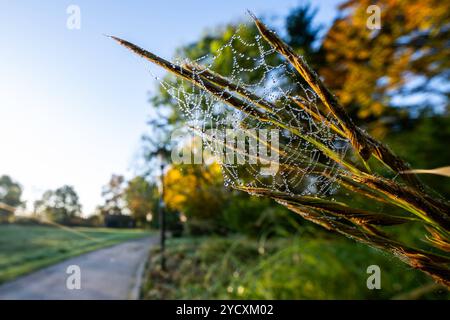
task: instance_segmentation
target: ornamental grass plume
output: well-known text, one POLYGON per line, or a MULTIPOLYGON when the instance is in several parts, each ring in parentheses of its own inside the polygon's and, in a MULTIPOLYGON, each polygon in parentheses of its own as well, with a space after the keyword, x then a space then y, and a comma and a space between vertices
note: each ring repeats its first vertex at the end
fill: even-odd
MULTIPOLYGON (((274 32, 270 30, 257 18, 251 14, 260 34, 274 50, 283 56, 315 93, 323 106, 324 113, 296 97, 288 97, 291 103, 308 114, 312 120, 327 125, 334 133, 348 141, 355 156, 351 159, 340 156, 326 145, 301 131, 287 119, 273 116, 275 107, 271 101, 244 89, 229 79, 194 63, 176 64, 163 59, 125 40, 112 36, 110 37, 135 53, 214 96, 233 108, 239 110, 256 121, 269 123, 274 127, 288 131, 309 143, 323 155, 336 164, 331 170, 321 170, 320 166, 315 167, 315 174, 326 178, 332 175, 335 182, 350 193, 357 194, 373 202, 383 204, 384 208, 383 213, 355 207, 349 195, 346 201, 337 201, 313 195, 308 196, 266 188, 237 185, 233 187, 246 192, 270 198, 306 219, 328 229, 394 255, 413 268, 421 270, 443 285, 450 287, 450 203, 434 193, 418 179, 414 172, 404 160, 397 156, 386 146, 355 125, 353 121, 335 97, 301 56, 296 53, 274 32), (427 241, 428 248, 424 249, 409 244, 393 236, 386 227, 398 225, 405 225, 410 223, 421 224, 423 233, 419 240, 427 241), (377 161, 383 166, 400 177, 401 181, 394 180, 375 172, 373 166, 368 164, 370 159, 377 161), (401 210, 403 214, 391 214, 388 208, 395 208, 395 212, 401 210)), ((297 152, 282 144, 279 149, 271 150, 279 154, 281 172, 290 165, 283 161, 287 153, 297 152)), ((302 163, 298 163, 298 167, 302 168, 302 163)))

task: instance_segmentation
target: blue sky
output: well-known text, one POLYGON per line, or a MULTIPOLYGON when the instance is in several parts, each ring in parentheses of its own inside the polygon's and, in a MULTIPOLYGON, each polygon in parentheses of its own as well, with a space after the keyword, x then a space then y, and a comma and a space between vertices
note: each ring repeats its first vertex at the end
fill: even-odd
MULTIPOLYGON (((149 71, 159 72, 147 63, 131 54, 103 35, 108 34, 119 36, 142 46, 166 58, 172 58, 175 48, 195 40, 208 28, 245 18, 246 8, 261 16, 284 15, 300 1, 283 0, 179 1, 172 0, 158 1, 80 0, 64 1, 0 0, 0 32, 1 36, 0 67, 0 174, 8 174, 23 185, 24 199, 31 203, 47 189, 54 189, 65 184, 73 185, 80 196, 85 215, 91 213, 101 201, 101 188, 113 173, 124 174, 129 177, 134 173, 133 165, 139 154, 140 138, 145 131, 145 124, 150 112, 149 92, 157 86, 149 71), (81 11, 81 30, 69 30, 66 26, 68 15, 65 11, 70 4, 78 5, 81 11)), ((339 0, 311 1, 319 10, 317 22, 329 24, 334 17, 339 0)))

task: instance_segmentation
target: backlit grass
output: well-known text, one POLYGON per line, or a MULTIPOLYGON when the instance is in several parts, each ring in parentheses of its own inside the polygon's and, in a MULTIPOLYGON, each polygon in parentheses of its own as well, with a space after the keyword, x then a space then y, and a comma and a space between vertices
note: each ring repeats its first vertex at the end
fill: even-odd
POLYGON ((26 274, 38 269, 77 255, 125 241, 142 237, 149 235, 149 231, 135 230, 128 230, 97 228, 73 228, 66 230, 54 227, 41 226, 15 225, 0 225, 0 283, 10 280, 18 276, 26 274))

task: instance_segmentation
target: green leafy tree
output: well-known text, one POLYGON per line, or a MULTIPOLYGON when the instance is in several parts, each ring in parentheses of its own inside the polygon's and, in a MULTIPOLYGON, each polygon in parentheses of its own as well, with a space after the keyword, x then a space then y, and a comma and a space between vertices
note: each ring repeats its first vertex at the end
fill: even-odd
POLYGON ((113 174, 110 179, 107 185, 103 186, 102 195, 105 200, 104 204, 98 207, 100 214, 104 216, 111 215, 122 215, 126 209, 126 204, 124 200, 125 180, 123 176, 119 175, 113 174))
POLYGON ((35 202, 35 211, 37 215, 43 216, 49 220, 57 223, 68 224, 75 218, 80 216, 82 207, 79 202, 79 198, 76 192, 72 186, 65 185, 55 190, 49 190, 44 193, 42 199, 35 202))
POLYGON ((298 53, 304 56, 311 64, 315 68, 320 67, 324 62, 324 53, 323 49, 320 45, 320 33, 323 28, 322 25, 315 25, 314 19, 317 13, 317 9, 313 9, 309 3, 307 3, 295 8, 290 12, 286 18, 286 42, 298 53))
POLYGON ((137 224, 137 226, 142 227, 153 220, 157 218, 157 208, 159 197, 157 186, 149 183, 143 176, 138 176, 129 181, 124 193, 126 204, 137 224))
POLYGON ((4 208, 0 206, 0 222, 5 220, 9 220, 10 217, 14 215, 14 210, 23 204, 22 199, 21 201, 22 190, 21 186, 16 182, 12 180, 8 175, 4 175, 0 177, 0 204, 4 204, 4 208))

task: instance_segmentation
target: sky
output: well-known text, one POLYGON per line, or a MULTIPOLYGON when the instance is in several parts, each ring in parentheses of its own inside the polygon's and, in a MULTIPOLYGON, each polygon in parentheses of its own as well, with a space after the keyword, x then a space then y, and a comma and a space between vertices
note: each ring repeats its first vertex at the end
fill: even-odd
MULTIPOLYGON (((222 1, 200 0, 195 1, 177 0, 152 1, 86 0, 59 1, 49 0, 0 0, 0 175, 7 174, 20 183, 24 190, 23 199, 27 201, 29 211, 33 201, 41 197, 43 192, 66 184, 73 186, 79 195, 84 215, 89 215, 102 200, 100 191, 113 173, 131 177, 136 172, 135 165, 140 153, 140 138, 145 131, 151 108, 148 101, 149 95, 157 86, 152 74, 161 72, 104 36, 108 34, 122 37, 166 58, 172 58, 176 48, 196 40, 209 28, 246 18, 247 9, 262 17, 284 16, 301 1, 279 0, 234 0, 222 1), (67 29, 67 8, 71 5, 79 6, 81 19, 80 29, 67 29)), ((335 16, 338 0, 311 1, 319 10, 316 22, 329 25, 335 16)))

